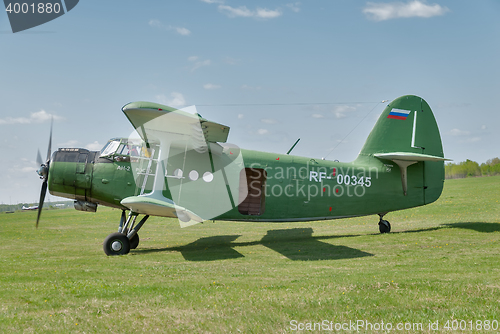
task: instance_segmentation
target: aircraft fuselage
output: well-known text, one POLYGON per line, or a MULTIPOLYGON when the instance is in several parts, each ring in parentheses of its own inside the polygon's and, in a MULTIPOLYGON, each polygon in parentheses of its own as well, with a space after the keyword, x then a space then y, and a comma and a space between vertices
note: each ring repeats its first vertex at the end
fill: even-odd
MULTIPOLYGON (((408 167, 408 173, 416 176, 408 179, 408 196, 403 195, 399 166, 389 161, 384 161, 371 156, 360 157, 352 163, 343 163, 282 154, 268 153, 241 149, 245 169, 241 169, 240 186, 246 185, 249 192, 235 193, 239 190, 227 188, 228 194, 226 198, 212 198, 204 193, 202 199, 208 202, 228 200, 228 210, 212 219, 251 221, 301 221, 340 218, 383 213, 427 204, 436 200, 441 192, 443 182, 432 178, 425 179, 425 166, 436 162, 420 162, 408 167)), ((154 170, 147 171, 152 180, 146 181, 138 175, 141 171, 132 163, 130 156, 113 155, 108 157, 99 157, 99 152, 92 152, 82 149, 61 149, 53 155, 49 180, 49 189, 51 194, 74 199, 79 202, 83 211, 94 211, 96 204, 127 210, 120 202, 125 198, 150 193, 153 184, 154 170)), ((167 175, 163 192, 165 198, 172 198, 168 188, 167 175)), ((193 169, 199 176, 208 171, 193 169)), ((182 175, 188 175, 192 170, 184 170, 182 175)), ((198 182, 204 182, 200 176, 198 182)))

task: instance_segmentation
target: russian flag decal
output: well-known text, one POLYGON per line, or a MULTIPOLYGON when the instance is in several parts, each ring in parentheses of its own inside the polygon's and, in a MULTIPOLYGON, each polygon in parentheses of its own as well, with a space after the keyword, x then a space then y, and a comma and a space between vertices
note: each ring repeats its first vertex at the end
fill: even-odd
POLYGON ((406 119, 411 111, 411 110, 393 109, 392 109, 387 118, 403 120, 407 120, 406 119))

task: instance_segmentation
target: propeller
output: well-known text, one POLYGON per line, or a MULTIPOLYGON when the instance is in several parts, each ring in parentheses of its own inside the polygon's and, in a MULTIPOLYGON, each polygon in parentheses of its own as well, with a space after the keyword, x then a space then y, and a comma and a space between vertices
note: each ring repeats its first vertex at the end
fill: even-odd
POLYGON ((38 174, 43 181, 41 189, 38 207, 38 211, 36 223, 36 228, 38 228, 38 225, 48 186, 48 179, 50 164, 51 153, 52 133, 53 119, 51 125, 49 141, 47 153, 47 157, 45 162, 43 162, 39 151, 38 149, 37 156, 37 164, 41 165, 37 172, 38 174))

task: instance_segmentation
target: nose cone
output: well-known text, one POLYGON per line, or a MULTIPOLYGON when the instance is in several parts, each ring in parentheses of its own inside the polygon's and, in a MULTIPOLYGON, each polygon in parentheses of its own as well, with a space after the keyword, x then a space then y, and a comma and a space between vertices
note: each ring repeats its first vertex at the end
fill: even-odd
POLYGON ((39 169, 36 171, 38 175, 42 178, 46 178, 48 174, 48 167, 44 164, 42 165, 41 165, 39 169))

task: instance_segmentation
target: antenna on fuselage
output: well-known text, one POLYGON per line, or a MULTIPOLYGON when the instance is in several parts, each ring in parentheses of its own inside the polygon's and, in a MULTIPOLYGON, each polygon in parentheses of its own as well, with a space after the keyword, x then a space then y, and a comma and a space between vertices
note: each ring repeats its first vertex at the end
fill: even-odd
POLYGON ((293 145, 288 151, 286 154, 288 155, 295 147, 300 140, 300 138, 297 139, 297 140, 293 145))

